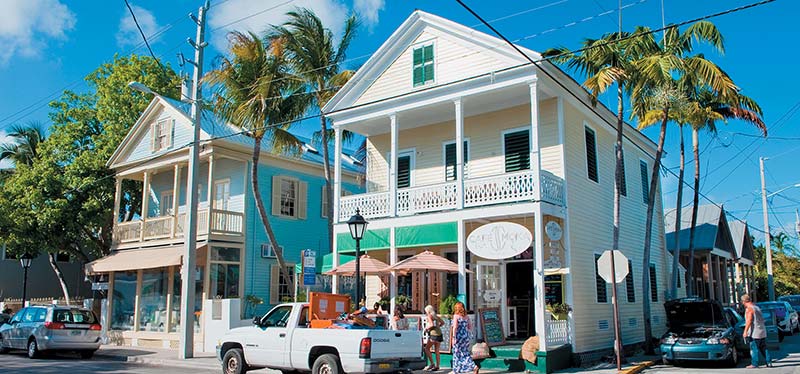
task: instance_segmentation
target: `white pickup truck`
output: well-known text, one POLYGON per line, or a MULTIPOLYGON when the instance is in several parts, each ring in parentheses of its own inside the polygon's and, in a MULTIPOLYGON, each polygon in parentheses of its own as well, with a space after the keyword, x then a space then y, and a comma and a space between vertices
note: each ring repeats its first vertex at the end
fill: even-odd
POLYGON ((398 331, 378 329, 325 329, 309 328, 308 303, 290 303, 276 306, 265 315, 254 319, 252 326, 233 329, 221 338, 217 346, 217 357, 221 360, 223 372, 227 374, 240 374, 252 370, 267 368, 280 370, 285 373, 296 372, 310 372, 314 374, 347 374, 405 372, 422 369, 426 363, 422 357, 421 331, 398 331))

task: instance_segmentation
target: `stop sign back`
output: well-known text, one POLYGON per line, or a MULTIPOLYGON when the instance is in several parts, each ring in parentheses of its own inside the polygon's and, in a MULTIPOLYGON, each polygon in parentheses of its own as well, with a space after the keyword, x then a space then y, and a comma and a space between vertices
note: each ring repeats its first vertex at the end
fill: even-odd
POLYGON ((622 282, 628 274, 628 259, 620 250, 614 250, 615 277, 612 278, 611 265, 611 250, 606 250, 597 261, 597 265, 599 274, 607 283, 614 283, 613 278, 618 283, 622 282))

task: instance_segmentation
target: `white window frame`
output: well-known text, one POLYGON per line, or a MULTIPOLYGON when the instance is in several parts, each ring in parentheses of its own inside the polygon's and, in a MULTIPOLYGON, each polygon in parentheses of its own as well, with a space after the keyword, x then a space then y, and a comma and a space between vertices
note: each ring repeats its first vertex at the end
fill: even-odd
POLYGON ((584 165, 584 176, 591 182, 595 183, 600 184, 600 170, 599 150, 598 133, 597 129, 588 122, 589 121, 584 120, 583 123, 584 129, 584 133, 582 137, 584 141, 584 145, 583 150, 585 160, 584 165), (597 176, 597 182, 589 178, 588 171, 589 168, 588 163, 588 154, 586 154, 586 142, 585 129, 591 130, 595 136, 595 160, 597 176))
POLYGON ((174 194, 172 189, 168 190, 165 190, 160 193, 160 199, 158 207, 159 207, 159 216, 169 216, 173 215, 175 210, 172 206, 174 194), (170 210, 166 209, 167 203, 170 205, 170 210))
MULTIPOLYGON (((464 158, 464 166, 463 164, 464 169, 463 178, 466 179, 468 178, 468 164, 472 154, 471 143, 470 138, 464 138, 463 140, 467 145, 467 153, 464 158)), ((442 154, 443 176, 445 181, 447 181, 447 176, 446 153, 446 147, 451 144, 455 144, 456 140, 452 139, 453 140, 444 141, 442 144, 442 154)))
POLYGON ((220 179, 214 180, 213 193, 212 199, 213 203, 213 208, 220 210, 229 210, 229 206, 231 198, 230 190, 231 184, 230 178, 224 178, 220 179), (217 194, 220 189, 220 185, 227 185, 227 196, 225 196, 223 201, 224 209, 220 207, 219 202, 217 199, 217 194))
MULTIPOLYGON (((409 169, 409 180, 410 178, 409 187, 403 187, 405 188, 410 188, 415 186, 415 176, 416 154, 416 148, 407 148, 409 149, 398 150, 397 158, 399 161, 399 158, 406 155, 410 156, 409 169)), ((388 180, 391 184, 391 153, 387 153, 387 159, 390 160, 388 166, 388 180)), ((395 177, 395 184, 397 183, 396 176, 395 177)), ((397 188, 400 189, 399 185, 397 188)))
POLYGON ((208 281, 208 285, 205 289, 210 298, 211 295, 210 291, 211 289, 211 265, 216 264, 239 265, 238 294, 239 292, 238 299, 245 297, 244 292, 245 269, 244 262, 245 253, 244 248, 241 244, 226 243, 225 245, 217 245, 209 247, 208 256, 205 272, 206 272, 205 279, 204 281, 208 281), (211 257, 211 247, 235 248, 239 250, 239 262, 234 261, 212 260, 211 257))
MULTIPOLYGON (((505 161, 506 157, 505 138, 506 134, 524 131, 528 131, 529 143, 529 153, 530 153, 532 145, 530 137, 531 135, 531 126, 527 125, 503 130, 500 135, 500 144, 502 152, 502 169, 505 174, 505 161)), ((531 170, 533 160, 529 158, 529 168, 526 170, 531 170)), ((521 172, 527 169, 524 169, 516 172, 521 172)))
MULTIPOLYGON (((288 285, 288 295, 282 295, 281 292, 281 287, 284 277, 278 275, 277 294, 278 299, 278 303, 283 303, 283 297, 287 296, 291 299, 294 295, 294 291, 295 285, 298 282, 297 275, 295 272, 295 268, 296 264, 291 262, 286 264, 287 272, 289 274, 290 280, 292 283, 288 285)), ((280 272, 279 265, 275 264, 277 265, 280 272)))
MULTIPOLYGON (((438 72, 438 54, 439 56, 437 39, 433 38, 415 43, 410 46, 411 51, 410 55, 411 63, 411 80, 410 80, 412 89, 419 89, 428 87, 431 85, 436 85, 438 80, 439 73, 438 72), (413 71, 414 73, 414 50, 428 46, 431 45, 433 50, 434 55, 433 60, 431 63, 433 66, 434 75, 434 79, 430 81, 426 81, 421 84, 417 85, 414 84, 413 71)), ((423 62, 423 70, 425 65, 423 62)))
POLYGON ((299 200, 300 180, 296 178, 284 176, 280 176, 279 179, 281 183, 279 187, 280 191, 280 206, 278 210, 280 217, 289 218, 299 218, 299 200), (291 182, 294 186, 294 215, 284 214, 283 211, 283 202, 284 194, 283 190, 284 182, 291 182))

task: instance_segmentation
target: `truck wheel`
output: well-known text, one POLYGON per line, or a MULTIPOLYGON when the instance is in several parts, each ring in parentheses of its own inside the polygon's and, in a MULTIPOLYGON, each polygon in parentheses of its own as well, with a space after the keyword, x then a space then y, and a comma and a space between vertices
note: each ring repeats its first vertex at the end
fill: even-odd
POLYGON ((243 374, 247 372, 249 368, 248 367, 244 360, 243 351, 239 348, 232 348, 227 350, 223 358, 222 363, 223 374, 243 374))
POLYGON ((333 354, 323 354, 316 359, 313 365, 312 370, 312 374, 343 374, 339 360, 337 356, 333 354))

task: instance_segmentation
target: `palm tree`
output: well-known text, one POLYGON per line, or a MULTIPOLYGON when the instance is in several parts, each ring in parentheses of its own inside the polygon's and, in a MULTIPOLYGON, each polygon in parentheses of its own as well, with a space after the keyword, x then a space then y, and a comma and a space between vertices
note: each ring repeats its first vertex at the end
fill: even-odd
POLYGON ((253 33, 231 32, 229 36, 231 57, 219 57, 218 67, 203 78, 213 85, 215 90, 213 98, 215 113, 233 125, 242 129, 253 141, 253 146, 250 176, 252 190, 260 218, 279 265, 281 275, 286 283, 290 284, 290 278, 284 258, 268 218, 260 190, 258 175, 260 156, 264 141, 272 152, 281 154, 298 152, 302 143, 288 131, 294 121, 306 111, 310 103, 310 99, 299 78, 291 74, 285 51, 285 40, 280 38, 271 38, 263 40, 253 33))
MULTIPOLYGON (((692 142, 694 161, 694 189, 692 213, 689 238, 689 244, 690 260, 694 258, 694 242, 699 202, 700 176, 699 131, 703 129, 716 133, 716 123, 721 120, 726 121, 732 119, 741 120, 754 126, 762 132, 763 136, 767 137, 767 128, 762 119, 762 111, 759 105, 752 99, 737 92, 729 95, 720 95, 705 85, 695 90, 693 100, 687 115, 687 122, 692 126, 692 142)), ((690 261, 688 272, 692 275, 694 261, 690 261)))
POLYGON ((25 125, 12 125, 7 135, 13 140, 4 144, 0 144, 0 161, 5 160, 9 160, 16 165, 24 164, 30 166, 38 156, 38 152, 39 144, 45 141, 47 132, 45 127, 41 122, 32 121, 25 125))
MULTIPOLYGON (((319 112, 320 129, 314 134, 322 148, 325 193, 327 198, 328 242, 331 249, 333 245, 333 196, 329 149, 330 135, 326 119, 322 112, 322 108, 333 96, 355 73, 351 70, 341 70, 340 65, 345 61, 346 51, 354 37, 357 24, 355 16, 347 18, 339 43, 335 43, 333 34, 311 10, 302 8, 287 13, 290 19, 281 26, 273 27, 273 33, 285 40, 290 61, 296 74, 303 81, 319 112)), ((351 133, 347 133, 348 139, 351 133)))

